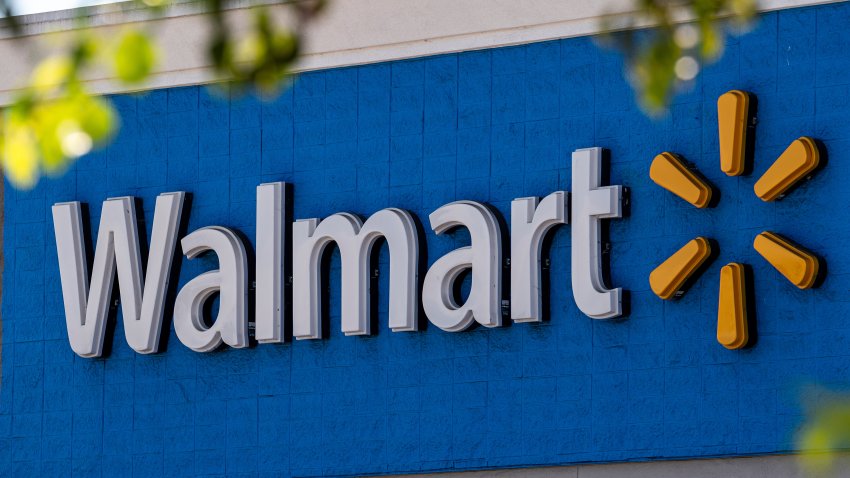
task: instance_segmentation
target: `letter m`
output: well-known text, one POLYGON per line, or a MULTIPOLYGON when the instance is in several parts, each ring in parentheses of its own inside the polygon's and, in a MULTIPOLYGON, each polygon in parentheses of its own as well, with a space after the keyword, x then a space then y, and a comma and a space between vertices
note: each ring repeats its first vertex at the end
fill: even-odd
POLYGON ((341 316, 342 330, 345 335, 370 335, 370 274, 369 265, 375 243, 382 237, 386 240, 390 254, 389 275, 389 328, 394 331, 417 331, 418 297, 418 275, 419 247, 417 230, 412 215, 394 207, 375 212, 364 224, 354 215, 339 212, 321 221, 314 219, 298 220, 293 225, 293 336, 298 339, 317 339, 322 337, 321 322, 321 261, 326 247, 335 241, 339 249, 341 260, 341 316))
POLYGON ((133 197, 110 198, 103 203, 90 283, 85 247, 80 202, 56 203, 52 209, 69 342, 73 351, 83 357, 98 357, 102 355, 104 338, 115 273, 117 268, 125 334, 128 343, 135 351, 145 354, 154 353, 158 350, 165 298, 185 194, 181 192, 160 194, 156 201, 146 278, 143 279, 137 219, 133 197))

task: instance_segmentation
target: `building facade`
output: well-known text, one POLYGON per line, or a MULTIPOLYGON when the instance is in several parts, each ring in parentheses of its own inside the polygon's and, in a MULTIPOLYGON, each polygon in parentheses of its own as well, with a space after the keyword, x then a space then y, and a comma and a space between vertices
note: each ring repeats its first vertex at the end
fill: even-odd
MULTIPOLYGON (((815 387, 840 391, 850 386, 850 255, 843 243, 850 162, 850 30, 850 4, 838 3, 764 11, 750 32, 728 38, 722 59, 704 69, 691 88, 676 95, 667 116, 650 119, 637 107, 620 55, 597 45, 587 19, 572 18, 565 33, 553 33, 542 19, 519 15, 512 31, 499 24, 480 26, 478 33, 444 32, 436 48, 410 39, 397 49, 360 45, 348 54, 332 45, 307 57, 309 69, 275 100, 216 93, 202 85, 203 69, 163 72, 149 92, 114 94, 123 126, 111 145, 81 159, 62 177, 43 179, 33 191, 4 190, 0 475, 9 476, 347 476, 518 469, 569 476, 660 476, 665 462, 687 476, 708 476, 720 469, 731 475, 795 476, 794 461, 786 457, 746 459, 741 456, 793 454, 815 387), (415 331, 391 326, 395 282, 387 240, 367 269, 374 312, 366 313, 368 335, 345 334, 341 255, 329 247, 324 280, 313 291, 323 295, 319 338, 298 340, 298 280, 292 228, 283 225, 283 343, 258 343, 262 263, 273 260, 259 244, 258 185, 282 182, 289 188, 283 222, 351 213, 365 219, 388 207, 408 211, 419 233, 415 331), (58 246, 67 231, 56 226, 56 204, 80 201, 84 241, 93 249, 107 198, 135 198, 143 262, 155 232, 154 210, 161 193, 185 192, 170 281, 165 290, 161 346, 156 354, 138 354, 125 339, 125 297, 111 296, 102 356, 85 358, 70 347, 58 246), (501 277, 499 327, 476 312, 473 326, 440 327, 427 319, 427 277, 438 260, 467 245, 478 251, 477 230, 462 220, 454 231, 435 234, 433 212, 458 200, 487 205, 501 250, 490 273, 501 277), (219 253, 187 259, 181 239, 208 225, 227 227, 245 248, 246 343, 233 338, 207 352, 192 350, 175 331, 177 295, 203 273, 228 267, 219 253), (546 234, 541 257, 542 314, 536 322, 513 321, 510 313, 525 285, 511 281, 517 216, 511 201, 561 192, 563 219, 546 234), (575 151, 602 147, 600 182, 589 189, 622 185, 621 214, 602 215, 601 257, 581 258, 576 232, 585 218, 575 151), (749 92, 756 122, 748 173, 733 177, 721 170, 718 97, 733 89, 749 92), (749 342, 734 351, 718 343, 719 283, 727 263, 744 263, 749 271, 749 342), (793 141, 802 136, 817 140, 821 165, 781 200, 766 202, 754 193, 754 185, 793 141), (650 288, 650 273, 697 235, 710 239, 714 254, 677 300, 663 300, 650 288), (653 157, 668 150, 691 162, 716 192, 712 208, 694 208, 649 178, 653 157), (752 244, 764 230, 782 235, 819 259, 818 284, 804 290, 789 281, 752 244), (573 283, 580 258, 601 267, 594 293, 622 289, 619 314, 592 318, 573 283), (583 466, 623 462, 622 468, 583 466)), ((477 297, 474 270, 446 306, 461 309, 467 297, 477 297)), ((193 21, 188 13, 165 22, 193 21)))

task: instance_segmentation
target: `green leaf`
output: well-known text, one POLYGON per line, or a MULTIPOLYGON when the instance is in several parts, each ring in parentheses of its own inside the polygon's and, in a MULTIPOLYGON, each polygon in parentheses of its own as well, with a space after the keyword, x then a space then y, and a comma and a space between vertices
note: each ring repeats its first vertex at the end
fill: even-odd
POLYGON ((23 189, 29 189, 37 182, 39 174, 38 165, 38 151, 36 138, 34 138, 31 131, 23 125, 7 120, 3 133, 3 167, 5 176, 16 186, 23 189))
POLYGON ((711 22, 707 22, 701 25, 701 31, 702 43, 701 54, 703 58, 711 60, 717 59, 722 54, 723 46, 723 41, 722 36, 716 27, 711 22))
POLYGON ((80 125, 82 130, 92 137, 93 142, 101 143, 109 139, 117 128, 117 117, 110 103, 100 97, 92 97, 84 96, 77 100, 76 107, 80 125))
POLYGON ((733 22, 742 24, 748 21, 755 12, 756 0, 632 0, 634 13, 615 23, 607 16, 600 19, 601 28, 624 30, 618 33, 605 35, 605 39, 622 51, 628 61, 630 78, 643 107, 652 115, 664 112, 678 87, 693 79, 694 75, 688 74, 677 76, 676 65, 680 59, 690 57, 702 65, 718 59, 723 53, 724 42, 727 31, 726 20, 730 15, 733 22), (698 40, 694 42, 676 42, 677 23, 682 18, 690 18, 699 31, 698 40), (641 25, 649 23, 656 26, 640 31, 641 25), (644 40, 635 42, 635 38, 644 40))
POLYGON ((844 450, 850 446, 850 400, 845 396, 818 401, 820 402, 801 430, 797 440, 801 454, 800 460, 805 470, 815 474, 822 474, 828 472, 833 468, 836 456, 836 450, 844 450))
POLYGON ((62 55, 58 55, 49 57, 41 62, 35 69, 32 74, 31 80, 33 89, 40 94, 48 94, 63 85, 71 76, 74 68, 74 64, 69 57, 62 55))
POLYGON ((289 62, 294 60, 298 52, 298 37, 291 32, 286 31, 284 32, 276 32, 271 39, 271 45, 274 58, 279 62, 289 62))
POLYGON ((154 44, 146 34, 137 30, 131 30, 123 34, 119 41, 114 53, 113 64, 116 75, 119 79, 127 83, 138 83, 143 81, 150 75, 157 61, 157 53, 154 44))

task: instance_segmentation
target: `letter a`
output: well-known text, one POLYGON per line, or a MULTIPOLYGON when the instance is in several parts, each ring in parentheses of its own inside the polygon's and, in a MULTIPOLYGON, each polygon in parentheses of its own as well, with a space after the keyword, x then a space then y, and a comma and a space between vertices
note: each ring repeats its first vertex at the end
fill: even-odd
POLYGON ((448 253, 436 261, 428 271, 424 280, 422 298, 424 310, 429 320, 441 329, 452 332, 464 330, 476 321, 487 327, 501 326, 501 298, 502 278, 501 263, 502 259, 501 234, 499 224, 492 212, 482 204, 470 201, 458 201, 440 207, 429 216, 432 229, 439 235, 455 227, 462 226, 468 228, 471 238, 471 246, 462 247, 448 253), (468 298, 464 304, 457 304, 453 292, 457 280, 466 269, 472 270, 471 290, 468 298))
POLYGON ((235 348, 248 347, 247 300, 247 260, 244 246, 238 236, 232 231, 224 227, 212 226, 199 229, 183 238, 181 242, 184 253, 190 260, 209 250, 214 251, 218 257, 220 269, 206 272, 189 281, 179 292, 175 302, 174 315, 175 332, 182 343, 196 352, 207 352, 213 350, 223 342, 235 348), (211 327, 206 325, 204 318, 204 304, 216 292, 220 293, 219 313, 211 327))

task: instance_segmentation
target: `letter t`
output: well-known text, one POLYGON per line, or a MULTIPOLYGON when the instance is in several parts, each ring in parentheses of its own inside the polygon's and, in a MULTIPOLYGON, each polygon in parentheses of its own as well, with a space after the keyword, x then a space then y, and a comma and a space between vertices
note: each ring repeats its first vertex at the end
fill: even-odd
POLYGON ((622 315, 622 288, 606 289, 602 275, 601 248, 601 220, 622 217, 622 186, 600 186, 602 171, 602 149, 596 147, 576 150, 572 155, 572 190, 571 213, 572 218, 571 237, 572 241, 571 250, 572 267, 571 271, 573 295, 577 306, 585 315, 597 319, 613 318, 622 315))

